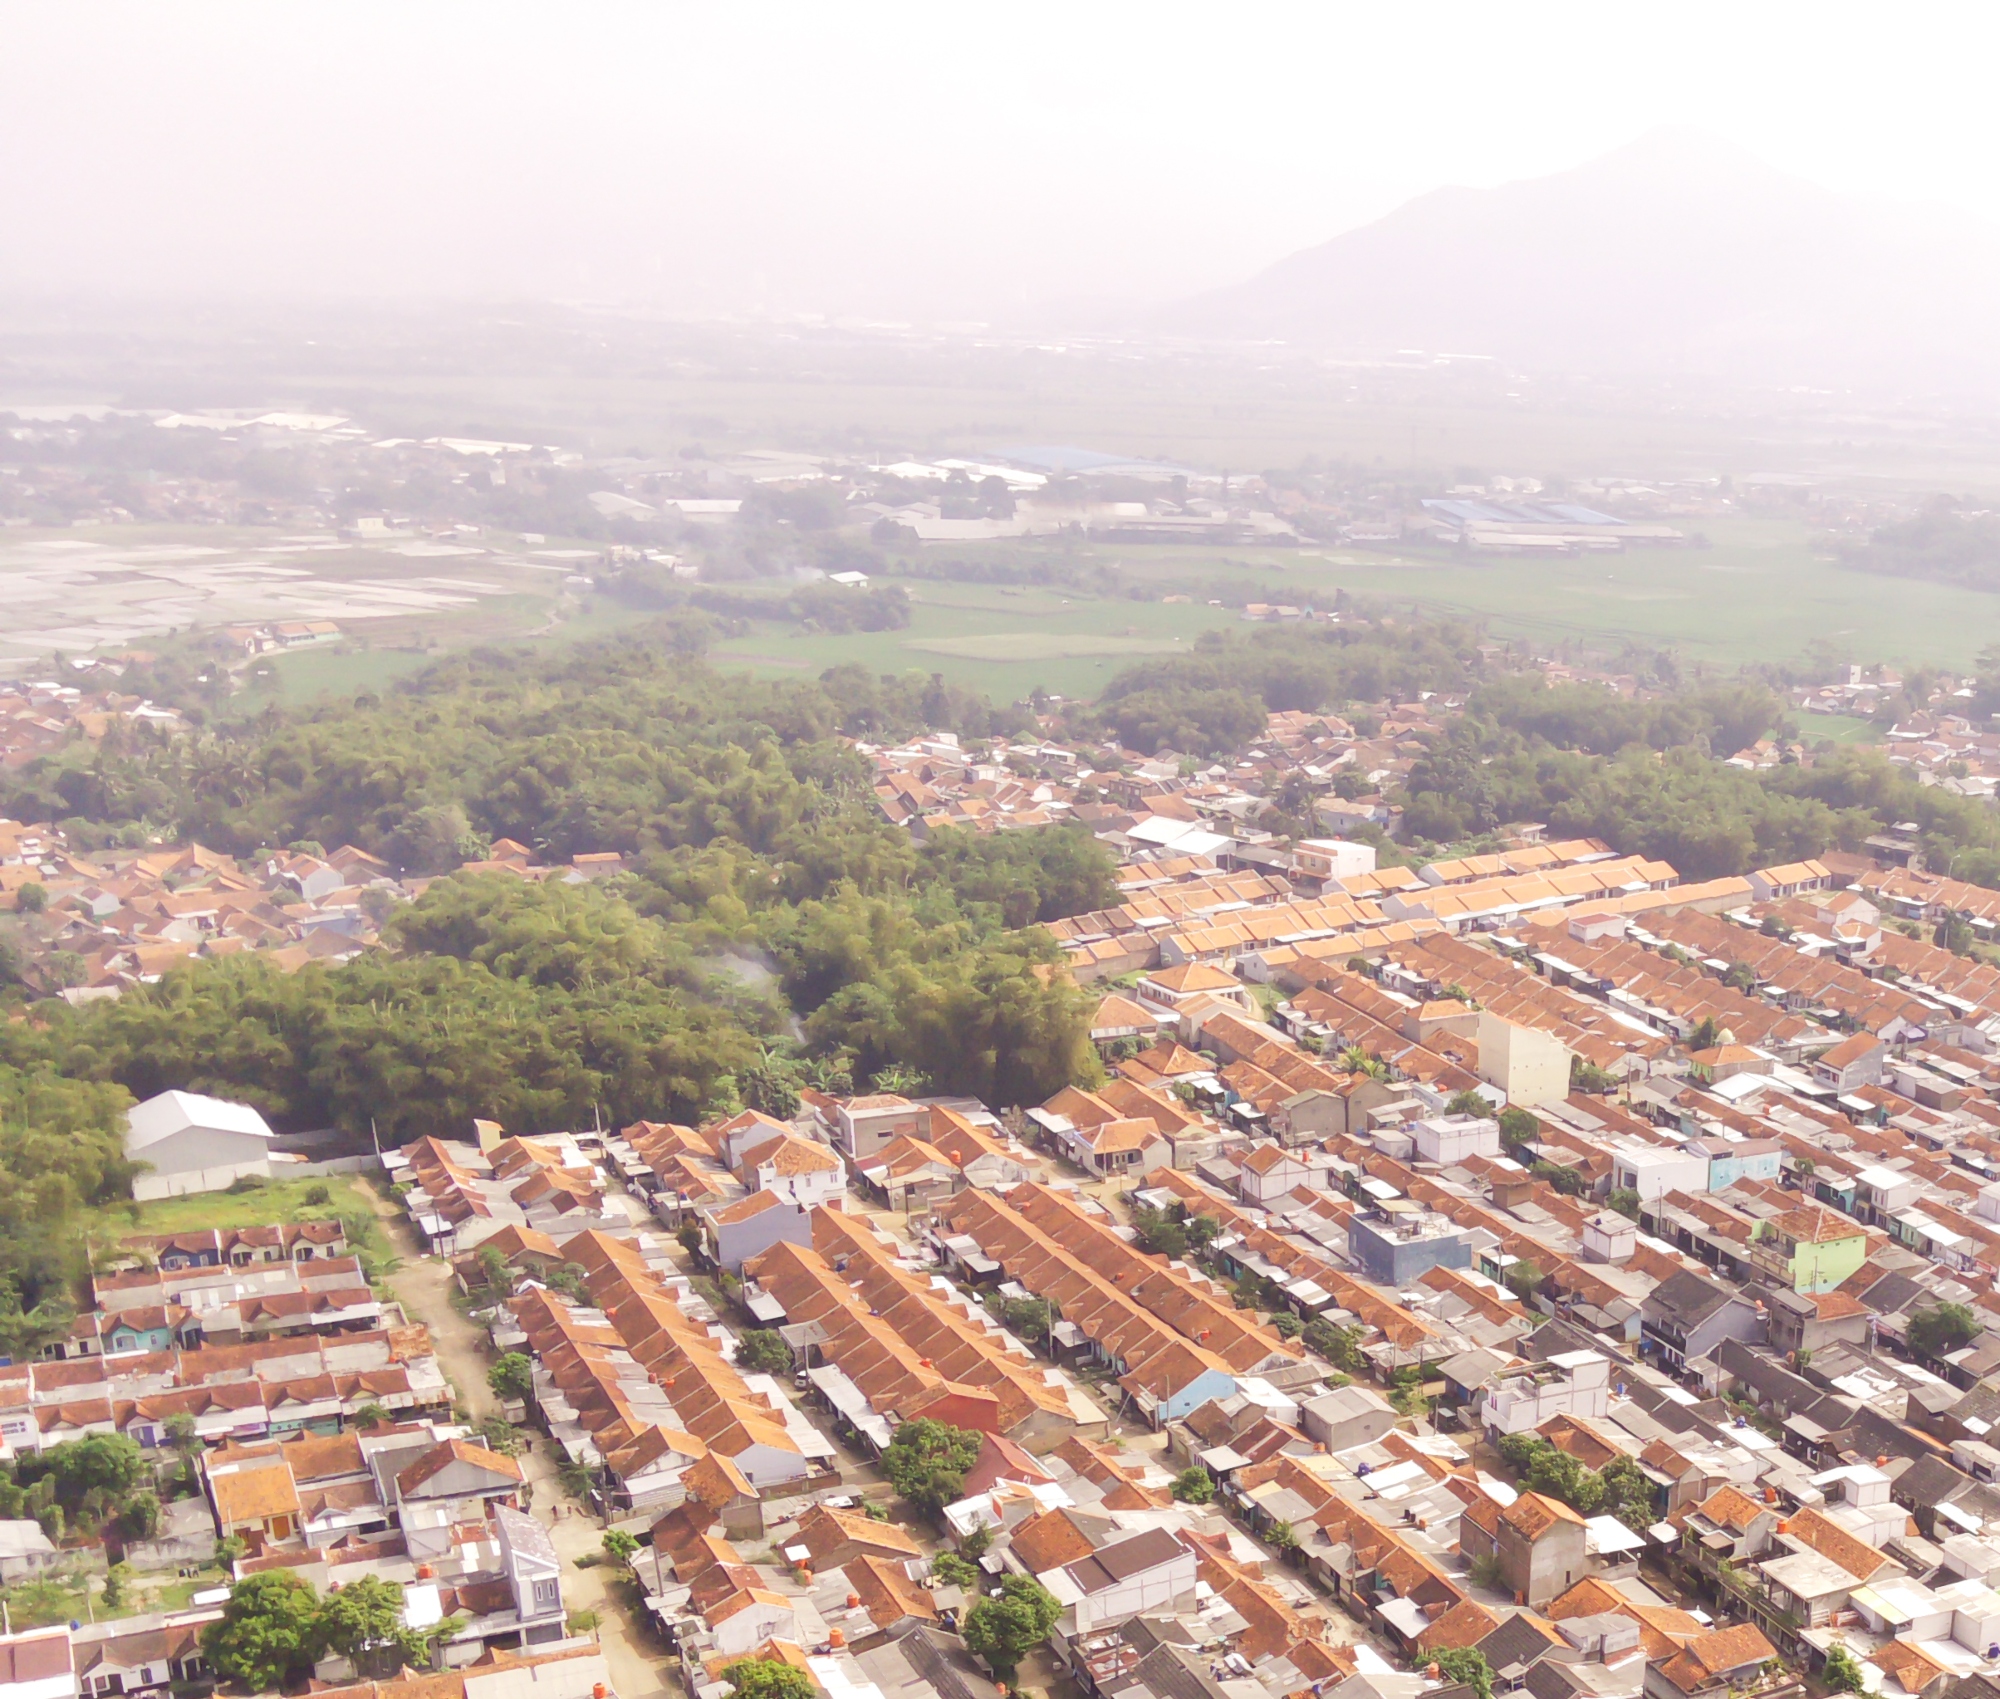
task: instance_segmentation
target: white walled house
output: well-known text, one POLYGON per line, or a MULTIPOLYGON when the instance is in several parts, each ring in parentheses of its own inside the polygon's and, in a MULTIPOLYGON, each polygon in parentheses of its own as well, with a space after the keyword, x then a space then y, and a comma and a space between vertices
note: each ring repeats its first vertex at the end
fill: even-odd
POLYGON ((846 1189, 847 1171, 841 1158, 825 1146, 788 1134, 783 1134, 744 1149, 736 1165, 737 1177, 750 1192, 770 1191, 800 1208, 839 1207, 846 1189))
POLYGON ((1121 1621, 1140 1613, 1165 1611, 1194 1600, 1197 1577, 1197 1554, 1164 1529, 1151 1529, 1099 1548, 1089 1556, 1038 1577, 1073 1614, 1077 1634, 1086 1634, 1103 1623, 1121 1621))
POLYGON ((1635 1254, 1637 1246, 1637 1225, 1622 1213, 1604 1208, 1583 1222, 1581 1244, 1586 1262, 1619 1263, 1627 1261, 1635 1254))
POLYGON ((235 1179, 250 1174, 268 1176, 270 1144, 275 1135, 260 1113, 250 1106, 181 1091, 165 1091, 128 1111, 126 1155, 150 1169, 135 1182, 134 1195, 140 1199, 227 1188, 235 1179))
POLYGON ((1555 1355, 1547 1360, 1504 1372, 1485 1390, 1480 1415, 1486 1426, 1496 1436, 1532 1430, 1560 1414, 1602 1420, 1607 1413, 1610 1390, 1610 1361, 1595 1352, 1582 1350, 1555 1355))
POLYGON ((1496 1158, 1503 1154, 1497 1119, 1459 1115, 1447 1115, 1416 1120, 1409 1124, 1418 1160, 1450 1167, 1474 1156, 1496 1158))
POLYGON ((1265 1205, 1311 1183, 1309 1168, 1298 1156, 1273 1143, 1262 1143, 1253 1148, 1239 1162, 1241 1194, 1246 1201, 1265 1205))
POLYGON ((1686 1148, 1656 1146, 1628 1139, 1610 1146, 1614 1164, 1614 1187, 1636 1191, 1642 1202, 1654 1202, 1671 1191, 1684 1191, 1692 1195, 1708 1190, 1708 1157, 1686 1148))

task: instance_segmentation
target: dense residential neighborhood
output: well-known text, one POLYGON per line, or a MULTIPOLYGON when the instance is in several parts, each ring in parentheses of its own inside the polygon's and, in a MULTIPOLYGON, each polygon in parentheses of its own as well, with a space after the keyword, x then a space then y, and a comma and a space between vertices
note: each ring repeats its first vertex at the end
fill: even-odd
MULTIPOLYGON (((93 1265, 90 1307, 36 1357, 0 1370, 0 1435, 15 1471, 114 1438, 172 1487, 140 1538, 88 1531, 30 1497, 6 1552, 22 1578, 91 1563, 221 1571, 189 1607, 0 1638, 24 1691, 148 1693, 218 1680, 204 1648, 253 1578, 284 1573, 335 1596, 370 1578, 397 1589, 404 1628, 469 1699, 513 1670, 581 1699, 613 1645, 665 1663, 697 1694, 749 1659, 797 1668, 823 1693, 990 1692, 1028 1657, 1081 1690, 1411 1696, 1457 1684, 1625 1699, 1788 1693, 1859 1667, 1870 1691, 1916 1696, 1987 1676, 2000 1613, 2000 1455, 1986 1441, 2000 1361, 1988 1341, 2000 1219, 2000 972, 1927 940, 1940 915, 1982 913, 1974 887, 1841 854, 1710 880, 1526 825, 1492 853, 1388 868, 1370 843, 1332 834, 1288 847, 1239 828, 1211 785, 1173 770, 1088 821, 1119 857, 1121 907, 1055 923, 1071 976, 1088 989, 1105 1078, 1024 1108, 922 1093, 801 1091, 792 1110, 517 1137, 495 1122, 330 1164, 243 1106, 176 1091, 132 1110, 128 1143, 158 1198, 370 1171, 399 1243, 446 1275, 453 1303, 413 1314, 333 1218, 125 1237, 93 1265), (575 1557, 551 1540, 582 1524, 631 1579, 616 1622, 574 1613, 575 1557), (1048 1603, 1044 1646, 995 1647, 977 1610, 1016 1578, 1048 1603), (435 1328, 482 1339, 500 1407, 477 1417, 436 1353, 435 1328), (957 1435, 915 1499, 903 1452, 957 1435)), ((340 856, 284 869, 306 902, 339 902, 349 873, 340 856)), ((938 797, 957 757, 940 745, 880 758, 938 797)), ((367 1662, 326 1645, 314 1669, 337 1692, 367 1662)), ((188 857, 172 872, 226 890, 224 858, 188 857)), ((527 880, 592 877, 498 855, 488 864, 527 880)))

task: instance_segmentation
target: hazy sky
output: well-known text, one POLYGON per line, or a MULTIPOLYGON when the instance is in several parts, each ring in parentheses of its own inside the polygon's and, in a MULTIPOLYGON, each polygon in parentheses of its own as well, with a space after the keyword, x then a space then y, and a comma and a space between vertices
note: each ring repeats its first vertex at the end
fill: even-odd
POLYGON ((1969 5, 1482 5, 1008 4, 418 4, 21 4, 0 0, 0 287, 61 290, 542 296, 642 302, 684 311, 798 311, 975 318, 1054 298, 1163 299, 1233 280, 1445 182, 1485 184, 1572 166, 1663 122, 1701 126, 1828 186, 1943 201, 2000 220, 2000 110, 1989 97, 1996 11, 1969 5))

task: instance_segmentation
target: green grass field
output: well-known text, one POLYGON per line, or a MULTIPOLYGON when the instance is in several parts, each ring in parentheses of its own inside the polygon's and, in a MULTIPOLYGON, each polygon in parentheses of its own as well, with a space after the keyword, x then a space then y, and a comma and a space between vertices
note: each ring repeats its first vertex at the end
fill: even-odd
MULTIPOLYGON (((1855 572, 1814 554, 1802 525, 1785 521, 1725 520, 1703 524, 1710 547, 1548 560, 1470 559, 1441 553, 1316 550, 1073 549, 1068 558, 1116 563, 1127 580, 1163 587, 1214 587, 1227 582, 1299 605, 1328 606, 1340 590, 1379 602, 1477 618, 1497 635, 1524 637, 1544 649, 1570 645, 1601 652, 1630 644, 1673 650, 1688 664, 1730 670, 1749 662, 1795 660, 1819 640, 1859 660, 1967 666, 1983 647, 2000 640, 2000 596, 1855 572)), ((916 604, 908 631, 828 636, 773 622, 716 648, 715 661, 775 673, 811 672, 852 660, 884 674, 917 667, 1008 702, 1039 688, 1065 696, 1094 697, 1111 676, 1145 655, 1183 651, 1205 629, 1245 627, 1228 611, 1194 603, 1143 602, 1066 590, 904 580, 916 604)), ((1804 728, 1808 736, 1867 742, 1876 734, 1862 721, 1816 718, 1804 728)), ((1012 542, 990 552, 1018 559, 1037 546, 1012 542)))
POLYGON ((1003 703, 1023 699, 1037 689, 1068 697, 1094 697, 1114 674, 1140 657, 1186 651, 1202 631, 1236 623, 1235 616, 1206 606, 1107 598, 1076 590, 971 585, 905 580, 915 605, 907 630, 842 634, 804 633, 794 624, 755 622, 751 634, 719 644, 712 655, 719 666, 743 665, 770 674, 814 675, 828 667, 853 661, 876 673, 934 672, 1003 703))
POLYGON ((331 1175, 318 1178, 275 1180, 243 1192, 223 1191, 136 1203, 108 1204, 94 1210, 87 1229, 92 1243, 109 1252, 125 1237, 339 1218, 349 1223, 349 1242, 372 1283, 395 1267, 396 1251, 375 1213, 365 1182, 356 1176, 331 1175), (307 1201, 323 1186, 328 1200, 321 1204, 307 1201), (366 1224, 357 1236, 356 1223, 366 1224))
POLYGON ((168 1234, 214 1227, 225 1228, 275 1224, 311 1218, 326 1219, 331 1215, 373 1214, 360 1180, 334 1174, 316 1179, 278 1180, 245 1192, 215 1192, 149 1201, 130 1206, 121 1203, 103 1206, 95 1213, 102 1231, 117 1236, 133 1234, 168 1234), (330 1196, 328 1204, 308 1205, 305 1195, 315 1187, 324 1187, 330 1196))
POLYGON ((1599 647, 1629 642, 1675 650, 1688 660, 1731 668, 1751 661, 1797 659, 1815 640, 1826 640, 1858 660, 1966 666, 1984 646, 2000 639, 2000 596, 1852 571, 1812 552, 1804 526, 1787 521, 1721 519, 1686 525, 1707 534, 1711 547, 1554 559, 1471 558, 1406 551, 1399 556, 1306 550, 1222 558, 1165 549, 1152 558, 1128 549, 1120 553, 1127 576, 1171 581, 1237 571, 1301 604, 1327 601, 1336 589, 1387 602, 1477 617, 1500 635, 1521 635, 1546 646, 1571 641, 1599 647))
POLYGON ((428 656, 411 650, 327 648, 266 657, 251 668, 251 683, 238 700, 252 713, 268 701, 297 705, 327 694, 346 695, 380 689, 428 664, 428 656), (257 675, 268 667, 269 677, 257 675))
POLYGON ((1808 743, 1822 739, 1837 743, 1875 743, 1883 741, 1881 730, 1871 721, 1850 716, 1813 714, 1799 716, 1801 736, 1808 743))

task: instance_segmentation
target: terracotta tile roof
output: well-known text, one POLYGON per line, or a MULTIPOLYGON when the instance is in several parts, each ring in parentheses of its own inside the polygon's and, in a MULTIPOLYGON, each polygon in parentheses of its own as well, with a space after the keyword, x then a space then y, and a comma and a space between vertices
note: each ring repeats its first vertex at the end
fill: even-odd
POLYGON ((1498 1501, 1482 1493, 1475 1494, 1465 1505, 1463 1516, 1491 1537, 1497 1537, 1502 1507, 1498 1501))
POLYGON ((1859 1580, 1867 1580, 1890 1561, 1880 1552, 1816 1510, 1806 1506, 1793 1513, 1786 1521, 1783 1533, 1837 1565, 1859 1580))
POLYGON ((1899 1639, 1888 1643, 1871 1654, 1869 1660, 1899 1681, 1908 1694, 1922 1693, 1937 1678, 1955 1673, 1951 1667, 1940 1661, 1916 1643, 1899 1639))
POLYGON ((1122 1119, 1106 1123, 1087 1132, 1083 1138, 1095 1154, 1102 1155, 1127 1150, 1140 1150, 1162 1137, 1153 1121, 1137 1119, 1122 1119))
POLYGON ((1765 1514, 1770 1508, 1750 1498, 1733 1486, 1726 1485, 1718 1489, 1698 1506, 1699 1513, 1713 1523, 1740 1533, 1747 1532, 1759 1515, 1765 1514))
POLYGON ((1676 1656, 1659 1667, 1661 1675, 1683 1693, 1693 1693, 1711 1685, 1728 1672, 1778 1656, 1776 1650, 1756 1626, 1745 1623, 1697 1636, 1676 1656))
POLYGON ((863 1608, 878 1629, 888 1630, 907 1618, 936 1621, 937 1613, 929 1591, 909 1579, 900 1566, 866 1556, 858 1556, 841 1566, 852 1590, 860 1596, 863 1608))
POLYGON ((815 1568, 825 1569, 841 1563, 852 1552, 886 1555, 896 1558, 914 1558, 923 1555, 923 1546, 903 1528, 859 1514, 843 1513, 818 1504, 799 1519, 796 1539, 810 1548, 815 1568))
POLYGON ((1833 1292, 1807 1295, 1814 1304, 1821 1321, 1841 1320, 1868 1314, 1867 1308, 1854 1297, 1843 1291, 1837 1290, 1833 1292))
POLYGON ((1011 1543, 1013 1552, 1030 1574, 1041 1574, 1088 1556, 1095 1547, 1066 1511, 1057 1508, 1027 1520, 1015 1529, 1011 1543))
POLYGON ((708 1218, 718 1225, 732 1225, 751 1219, 773 1208, 796 1208, 792 1202, 774 1191, 759 1191, 711 1213, 708 1218))
POLYGON ((1563 1523, 1581 1526, 1584 1519, 1567 1505, 1549 1496, 1533 1492, 1524 1492, 1501 1512, 1501 1518, 1532 1540, 1538 1540, 1551 1528, 1563 1523))
POLYGON ((827 1148, 787 1133, 744 1150, 739 1167, 747 1172, 770 1166, 779 1176, 790 1177, 808 1173, 831 1171, 839 1167, 839 1159, 827 1148))
POLYGON ((290 1469, 281 1462, 237 1469, 221 1475, 210 1475, 210 1490, 220 1520, 226 1528, 285 1515, 297 1515, 301 1507, 296 1485, 290 1469))
POLYGON ((1164 1022, 1165 1016, 1117 993, 1105 996, 1092 1015, 1089 1029, 1092 1034, 1156 1028, 1164 1022))
POLYGON ((1580 1581, 1546 1607, 1545 1613, 1551 1621, 1559 1622, 1581 1616, 1617 1613, 1639 1624, 1642 1645, 1649 1661, 1660 1663, 1674 1656, 1686 1643, 1704 1633, 1703 1625, 1689 1613, 1669 1607, 1637 1605, 1602 1580, 1592 1577, 1580 1581))
POLYGON ((430 1479, 455 1462, 492 1472, 518 1482, 524 1478, 521 1466, 517 1461, 461 1439, 454 1439, 441 1443, 398 1474, 397 1485, 403 1492, 408 1492, 430 1479))
POLYGON ((1865 1236, 1864 1227, 1851 1218, 1815 1205, 1787 1212, 1775 1218, 1772 1225, 1785 1236, 1799 1242, 1836 1242, 1865 1236))
POLYGON ((1429 1625, 1417 1638, 1415 1645, 1420 1652, 1469 1647, 1484 1639, 1500 1626, 1499 1619, 1475 1600, 1463 1599, 1429 1625))

